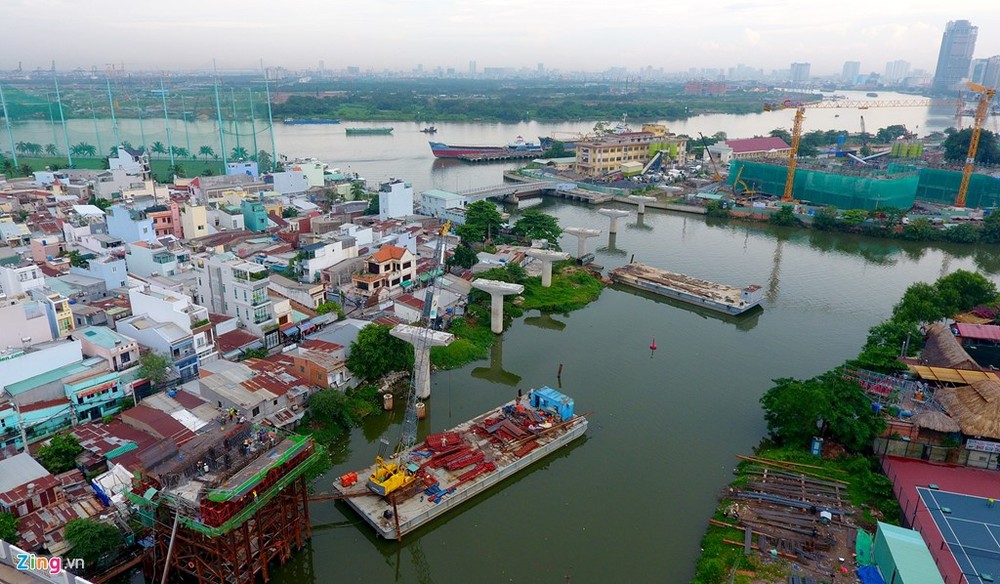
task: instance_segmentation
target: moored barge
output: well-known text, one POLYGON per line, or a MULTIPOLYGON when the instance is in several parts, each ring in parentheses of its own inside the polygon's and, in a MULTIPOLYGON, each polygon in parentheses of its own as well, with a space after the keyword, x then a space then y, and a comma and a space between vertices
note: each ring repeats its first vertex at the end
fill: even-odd
POLYGON ((656 268, 638 263, 631 263, 609 271, 609 276, 612 281, 655 293, 695 305, 732 315, 742 314, 759 305, 763 298, 763 289, 758 285, 750 285, 740 288, 712 282, 656 268))
POLYGON ((395 458, 415 479, 411 487, 383 496, 376 478, 378 464, 345 476, 334 484, 334 490, 385 539, 397 539, 472 498, 584 435, 589 424, 585 415, 575 413, 573 399, 550 387, 542 387, 442 433, 429 435, 423 442, 395 458), (353 484, 358 478, 369 481, 367 485, 353 484))

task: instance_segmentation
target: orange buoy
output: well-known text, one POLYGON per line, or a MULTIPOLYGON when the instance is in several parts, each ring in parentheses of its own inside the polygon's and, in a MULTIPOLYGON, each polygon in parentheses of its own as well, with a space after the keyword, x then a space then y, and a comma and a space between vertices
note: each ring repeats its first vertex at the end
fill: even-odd
POLYGON ((657 348, 657 346, 655 342, 655 337, 654 337, 649 347, 650 349, 655 351, 657 348))

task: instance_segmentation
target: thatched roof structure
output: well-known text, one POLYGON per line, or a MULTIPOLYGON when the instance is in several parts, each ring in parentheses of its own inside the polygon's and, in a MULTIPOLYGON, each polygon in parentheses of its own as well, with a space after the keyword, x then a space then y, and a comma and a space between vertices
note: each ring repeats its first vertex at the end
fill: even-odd
POLYGON ((921 364, 935 366, 962 369, 982 370, 981 368, 964 349, 951 331, 949 327, 939 323, 935 323, 927 327, 925 345, 921 355, 921 364))
POLYGON ((989 379, 975 382, 971 385, 954 388, 946 388, 938 389, 935 395, 948 412, 951 417, 957 421, 963 434, 971 436, 979 436, 992 439, 1000 439, 1000 382, 989 379))
POLYGON ((962 431, 959 423, 945 413, 932 410, 926 410, 913 415, 912 422, 920 428, 943 433, 956 433, 962 431))

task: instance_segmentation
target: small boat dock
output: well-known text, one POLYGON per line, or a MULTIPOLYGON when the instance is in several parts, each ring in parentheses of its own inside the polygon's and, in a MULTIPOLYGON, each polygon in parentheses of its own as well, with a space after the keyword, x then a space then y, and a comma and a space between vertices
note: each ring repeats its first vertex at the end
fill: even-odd
POLYGON ((643 290, 647 290, 664 296, 732 315, 742 314, 759 305, 763 298, 763 291, 759 285, 749 285, 743 288, 738 288, 668 271, 637 263, 631 263, 609 271, 609 277, 613 282, 627 285, 643 290))

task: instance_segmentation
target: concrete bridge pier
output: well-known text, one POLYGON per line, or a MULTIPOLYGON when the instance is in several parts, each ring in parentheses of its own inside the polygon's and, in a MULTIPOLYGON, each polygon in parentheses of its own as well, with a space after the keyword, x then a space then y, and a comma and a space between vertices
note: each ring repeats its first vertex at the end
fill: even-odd
POLYGON ((523 285, 491 280, 481 279, 477 279, 472 282, 472 286, 490 294, 491 298, 491 329, 494 334, 501 334, 503 331, 503 297, 506 295, 523 293, 524 289, 523 285))
POLYGON ((654 197, 639 195, 629 195, 627 198, 631 201, 637 203, 638 207, 637 213, 641 216, 645 213, 645 205, 648 203, 652 203, 656 201, 656 198, 654 197))
POLYGON ((421 399, 426 399, 430 397, 430 349, 434 346, 445 346, 450 344, 455 338, 453 334, 409 325, 399 324, 389 331, 391 335, 413 345, 415 358, 414 371, 414 383, 416 387, 416 398, 421 399))
POLYGON ((527 255, 542 262, 542 267, 541 282, 543 287, 550 287, 552 278, 552 262, 560 260, 565 260, 570 257, 568 253, 550 250, 537 249, 533 248, 526 251, 527 255))
POLYGON ((595 229, 572 227, 563 228, 563 232, 578 238, 578 253, 577 258, 580 258, 586 255, 586 240, 590 238, 595 237, 601 234, 600 230, 595 229))
POLYGON ((629 211, 613 209, 600 209, 596 212, 610 218, 610 224, 609 233, 613 234, 617 233, 617 219, 619 218, 626 217, 630 215, 629 211))

